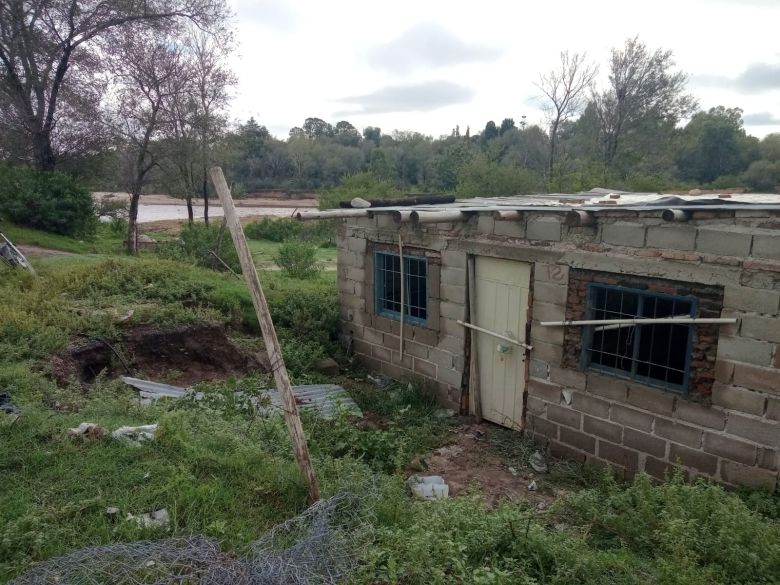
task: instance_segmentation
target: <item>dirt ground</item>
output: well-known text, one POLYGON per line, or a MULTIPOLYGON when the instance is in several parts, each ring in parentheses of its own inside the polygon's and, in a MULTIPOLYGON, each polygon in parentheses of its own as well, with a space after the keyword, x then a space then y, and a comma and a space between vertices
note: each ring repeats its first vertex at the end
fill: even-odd
POLYGON ((455 432, 455 442, 436 450, 421 461, 425 470, 417 473, 424 475, 440 475, 449 486, 449 496, 456 496, 463 493, 472 487, 477 487, 488 505, 492 507, 501 499, 527 502, 538 509, 545 509, 563 492, 548 480, 548 475, 534 472, 524 460, 515 468, 504 459, 491 444, 490 439, 491 434, 502 431, 492 423, 468 424, 459 425, 455 432))

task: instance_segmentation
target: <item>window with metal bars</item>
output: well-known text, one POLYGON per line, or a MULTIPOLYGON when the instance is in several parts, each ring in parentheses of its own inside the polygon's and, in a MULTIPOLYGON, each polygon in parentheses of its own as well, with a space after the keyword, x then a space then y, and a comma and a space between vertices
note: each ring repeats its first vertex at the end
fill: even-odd
MULTIPOLYGON (((694 324, 614 324, 588 326, 584 333, 586 366, 591 369, 636 380, 642 383, 682 393, 687 392, 689 378, 694 324)), ((589 284, 587 310, 588 320, 602 320, 681 317, 695 317, 697 308, 696 297, 667 295, 617 286, 594 284, 589 284)))
MULTIPOLYGON (((384 252, 375 252, 374 259, 375 278, 374 283, 376 313, 398 319, 401 314, 401 267, 399 254, 384 252)), ((403 305, 404 320, 408 322, 425 325, 427 321, 428 311, 428 270, 426 257, 406 256, 402 257, 404 262, 403 279, 404 292, 403 305)))

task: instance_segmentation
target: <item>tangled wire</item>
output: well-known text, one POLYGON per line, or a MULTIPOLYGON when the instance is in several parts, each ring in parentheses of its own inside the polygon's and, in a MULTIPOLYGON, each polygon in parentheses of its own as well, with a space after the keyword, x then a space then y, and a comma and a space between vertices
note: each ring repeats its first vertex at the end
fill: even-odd
POLYGON ((224 585, 269 585, 273 584, 316 585, 335 584, 356 568, 367 525, 362 516, 362 501, 352 494, 340 493, 330 499, 319 501, 301 514, 273 528, 251 545, 249 553, 245 557, 236 558, 222 552, 217 541, 201 535, 100 546, 82 549, 61 557, 50 559, 18 577, 9 585, 82 585, 91 584, 134 585, 138 584, 169 585, 177 584, 224 585))

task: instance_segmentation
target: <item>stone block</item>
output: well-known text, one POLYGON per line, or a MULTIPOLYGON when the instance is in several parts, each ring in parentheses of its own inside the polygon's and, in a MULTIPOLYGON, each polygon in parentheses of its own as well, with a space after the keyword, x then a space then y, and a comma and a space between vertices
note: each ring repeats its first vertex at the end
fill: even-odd
MULTIPOLYGON (((679 467, 671 463, 649 456, 647 456, 645 460, 644 471, 653 477, 660 480, 665 480, 671 476, 679 467)), ((686 476, 688 475, 686 471, 686 476)))
POLYGON ((767 401, 767 405, 765 415, 767 419, 776 421, 780 421, 780 399, 770 397, 767 401))
POLYGON ((581 413, 575 411, 568 407, 553 404, 549 404, 547 408, 547 418, 554 422, 577 429, 579 429, 581 425, 581 413))
POLYGON ((559 433, 559 439, 561 442, 572 446, 579 450, 584 451, 591 454, 595 454, 596 439, 593 437, 572 429, 562 426, 559 433))
POLYGON ((572 407, 576 410, 592 415, 599 418, 606 419, 609 417, 610 403, 606 401, 591 395, 579 392, 575 392, 573 396, 572 407))
POLYGON ((550 454, 554 457, 573 461, 583 463, 587 460, 587 454, 573 447, 555 440, 551 440, 549 446, 550 454))
POLYGON ((741 319, 741 327, 740 332, 742 336, 774 343, 780 343, 780 320, 775 317, 765 317, 750 315, 744 315, 741 319))
POLYGON ((609 244, 621 246, 634 247, 645 247, 645 234, 646 226, 640 223, 624 222, 619 221, 612 223, 604 224, 602 228, 602 241, 609 244))
POLYGON ((759 448, 758 457, 758 466, 766 469, 775 470, 780 469, 780 450, 765 448, 759 448))
POLYGON ((717 360, 714 369, 715 380, 726 384, 731 383, 733 378, 735 363, 724 360, 717 360))
MULTIPOLYGON (((539 321, 561 321, 565 319, 566 309, 565 305, 561 304, 555 304, 536 299, 531 307, 533 319, 539 321)), ((554 328, 563 331, 563 327, 558 327, 554 328)))
POLYGON ((666 449, 667 441, 625 426, 623 433, 623 445, 625 446, 650 455, 663 458, 666 453, 666 449))
POLYGON ((379 346, 373 346, 372 351, 372 356, 377 359, 381 361, 392 362, 392 350, 385 347, 379 346))
POLYGON ((732 225, 724 228, 699 228, 696 243, 696 250, 701 252, 724 256, 747 257, 750 253, 752 237, 750 233, 735 231, 732 225))
POLYGON ((650 432, 653 426, 654 417, 649 414, 630 408, 617 404, 613 404, 610 413, 610 420, 627 426, 647 432, 650 432))
POLYGON ((542 360, 550 364, 551 366, 560 364, 562 359, 563 347, 559 344, 553 344, 540 341, 536 341, 533 345, 532 355, 537 359, 542 360))
POLYGON ((466 272, 465 268, 460 268, 448 266, 442 266, 440 273, 440 280, 442 285, 446 285, 466 286, 466 272))
POLYGON ((428 356, 426 359, 436 364, 440 368, 456 369, 454 366, 454 357, 451 353, 435 348, 430 348, 428 352, 428 356))
POLYGON ((695 448, 700 448, 702 439, 702 430, 690 426, 660 418, 657 418, 654 426, 654 435, 665 438, 675 442, 695 448))
POLYGON ((583 431, 590 434, 603 438, 613 443, 622 443, 622 437, 623 427, 617 424, 611 423, 604 420, 592 417, 584 414, 583 423, 583 431))
MULTIPOLYGON (((567 301, 568 289, 566 285, 549 282, 535 282, 533 292, 534 298, 549 303, 565 306, 567 301)), ((563 330, 563 327, 557 327, 556 329, 563 330)))
POLYGON ((726 408, 749 414, 760 415, 764 413, 766 402, 766 396, 755 391, 733 386, 723 384, 714 382, 712 392, 712 398, 713 404, 726 408))
POLYGON ((422 359, 427 360, 430 348, 428 346, 412 341, 405 341, 404 346, 404 352, 410 356, 422 359))
POLYGON ((684 466, 689 467, 708 475, 714 475, 717 470, 717 457, 699 450, 691 449, 671 442, 669 450, 669 459, 673 462, 681 462, 684 466))
POLYGON ((442 269, 447 268, 457 268, 465 270, 466 266, 466 252, 455 250, 444 250, 441 255, 441 259, 442 269))
POLYGON ((603 376, 590 372, 588 372, 586 387, 588 393, 595 394, 610 400, 623 402, 627 399, 628 387, 626 382, 620 379, 603 376))
POLYGON ((440 295, 442 300, 452 302, 457 304, 464 305, 466 301, 466 288, 465 286, 441 284, 440 289, 440 295))
POLYGON ((728 436, 709 433, 705 433, 703 444, 704 451, 724 458, 733 461, 737 461, 749 465, 755 465, 757 457, 757 448, 755 445, 738 440, 728 436))
POLYGON ((767 392, 773 394, 780 395, 780 370, 773 368, 766 368, 737 363, 734 365, 733 384, 745 388, 767 392))
POLYGON ((638 471, 638 453, 632 450, 602 440, 598 440, 598 457, 631 471, 638 471))
POLYGON ((529 376, 541 379, 548 379, 550 367, 548 363, 536 358, 531 358, 529 364, 529 376))
POLYGON ((780 232, 776 233, 763 235, 755 234, 753 237, 752 256, 762 258, 780 260, 780 232))
MULTIPOLYGON (((407 329, 411 331, 412 337, 415 341, 424 345, 433 346, 437 346, 439 343, 439 334, 436 330, 419 326, 415 326, 407 329)), ((455 323, 458 328, 459 335, 454 335, 444 336, 441 338, 448 337, 460 340, 460 351, 463 352, 463 327, 455 323)))
POLYGON ((561 401, 561 387, 555 384, 550 383, 546 381, 534 378, 529 378, 527 386, 528 395, 540 398, 552 403, 557 404, 561 401))
POLYGON ((585 373, 581 371, 568 368, 562 368, 558 366, 550 366, 550 380, 555 383, 567 388, 571 388, 581 390, 585 390, 586 386, 587 377, 585 373))
POLYGON ((674 414, 676 418, 702 426, 722 431, 725 427, 725 421, 726 415, 721 409, 698 404, 678 398, 676 402, 674 414))
POLYGON ((488 212, 484 213, 479 213, 477 223, 477 231, 481 234, 485 235, 489 235, 493 233, 495 224, 496 223, 492 215, 492 212, 488 212))
POLYGON ((561 222, 559 217, 530 217, 527 223, 526 237, 530 240, 560 241, 561 237, 561 222))
POLYGON ((363 337, 364 341, 372 344, 381 345, 384 343, 383 332, 367 327, 365 327, 363 331, 363 337))
POLYGON ((627 402, 632 405, 657 414, 671 415, 673 411, 674 407, 675 396, 664 391, 631 385, 629 388, 627 402))
POLYGON ((363 254, 366 252, 367 242, 366 238, 358 237, 346 237, 346 249, 351 252, 354 252, 359 254, 363 254))
POLYGON ((742 485, 753 488, 759 488, 772 491, 776 489, 778 475, 776 471, 772 471, 755 467, 751 467, 728 461, 722 459, 720 475, 722 480, 730 484, 737 485, 742 485))
POLYGON ((534 320, 532 323, 530 334, 532 345, 537 341, 539 341, 563 346, 564 336, 564 328, 560 327, 547 327, 539 325, 538 321, 534 320))
POLYGON ((536 262, 534 268, 534 278, 535 282, 546 282, 561 285, 567 285, 568 281, 569 269, 568 265, 560 264, 552 264, 541 262, 536 262))
POLYGON ((498 236, 521 239, 526 237, 526 229, 525 224, 522 220, 518 221, 510 220, 496 220, 494 224, 493 233, 498 236))
POLYGON ((439 308, 440 316, 448 319, 457 320, 463 320, 465 316, 465 305, 461 303, 448 302, 444 301, 440 303, 439 308))
POLYGON ((528 414, 526 417, 526 430, 533 435, 539 435, 549 439, 557 439, 559 426, 546 419, 539 416, 528 414))
POLYGON ((452 386, 458 387, 462 386, 463 376, 462 372, 456 370, 451 368, 438 367, 437 372, 438 380, 446 383, 452 386))
POLYGON ((546 411, 546 407, 548 403, 543 400, 532 396, 527 396, 526 406, 527 412, 536 415, 545 415, 546 411))
MULTIPOLYGON (((726 359, 761 366, 770 366, 773 354, 773 344, 763 341, 741 337, 729 337, 721 335, 718 340, 718 348, 717 353, 718 359, 726 359)), ((778 329, 780 329, 780 323, 778 323, 778 329)))
POLYGON ((726 428, 726 433, 749 440, 764 446, 775 447, 780 447, 780 423, 774 422, 765 422, 761 420, 745 417, 733 413, 729 415, 726 428))
POLYGON ((770 315, 776 315, 780 304, 780 292, 772 290, 759 289, 748 287, 728 285, 724 287, 724 299, 723 304, 724 308, 753 312, 770 315))
POLYGON ((661 248, 686 251, 694 249, 696 238, 696 227, 688 225, 674 225, 672 226, 663 225, 659 226, 649 226, 647 230, 647 235, 646 246, 653 248, 661 248))
MULTIPOLYGON (((435 344, 438 348, 456 355, 463 355, 465 348, 464 339, 448 335, 441 337, 437 344, 435 344)), ((428 343, 428 345, 434 345, 429 343, 428 343)))
POLYGON ((425 377, 432 379, 436 379, 437 375, 437 366, 431 362, 417 358, 414 358, 414 371, 419 374, 425 377))

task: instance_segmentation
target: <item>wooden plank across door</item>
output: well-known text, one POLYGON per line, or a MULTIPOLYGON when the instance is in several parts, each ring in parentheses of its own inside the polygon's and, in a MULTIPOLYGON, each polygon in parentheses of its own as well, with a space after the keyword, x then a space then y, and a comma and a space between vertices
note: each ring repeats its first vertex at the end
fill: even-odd
MULTIPOLYGON (((472 323, 482 328, 505 335, 522 343, 526 342, 526 330, 531 270, 531 265, 527 263, 482 256, 476 258, 475 276, 476 286, 476 314, 471 317, 472 323)), ((526 351, 521 347, 508 343, 484 333, 472 332, 478 340, 476 344, 479 376, 481 408, 483 418, 510 428, 523 429, 523 397, 525 389, 526 351)))

